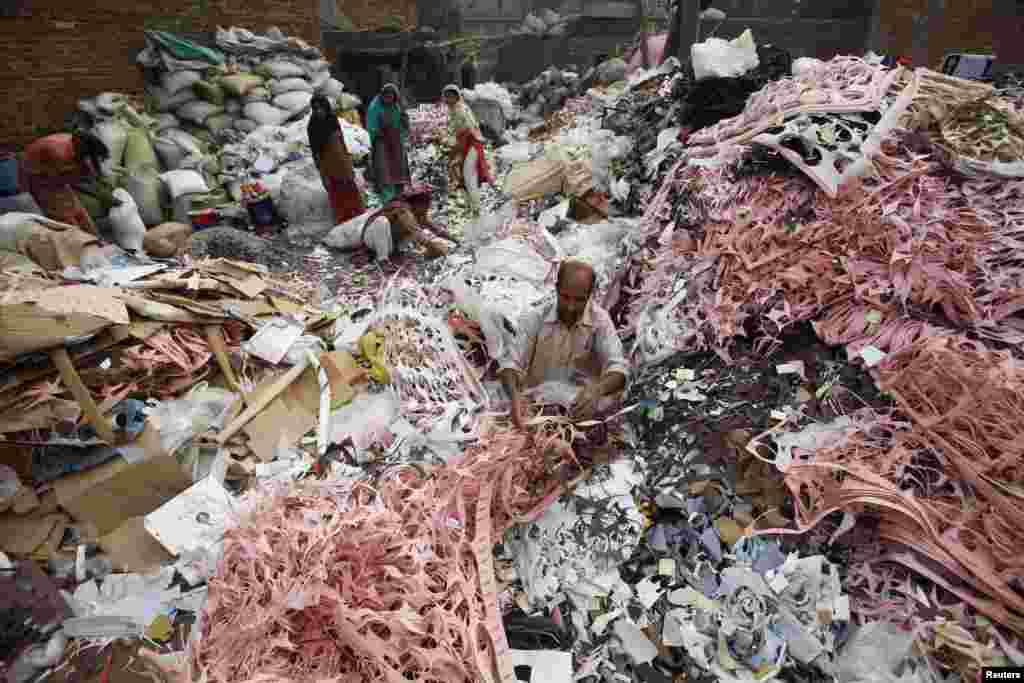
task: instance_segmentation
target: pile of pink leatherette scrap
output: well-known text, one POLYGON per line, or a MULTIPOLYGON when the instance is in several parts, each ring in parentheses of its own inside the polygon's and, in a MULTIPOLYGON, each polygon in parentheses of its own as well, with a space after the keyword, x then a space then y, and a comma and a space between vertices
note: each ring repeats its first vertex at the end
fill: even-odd
POLYGON ((495 653, 506 647, 493 585, 486 586, 493 545, 513 522, 535 517, 564 490, 557 476, 551 476, 549 452, 558 463, 572 462, 571 451, 556 431, 547 430, 533 437, 487 421, 479 445, 469 448, 462 459, 424 474, 415 467, 399 467, 374 484, 301 483, 277 493, 258 493, 237 528, 228 532, 218 573, 210 582, 202 639, 193 650, 194 664, 209 681, 303 681, 475 683, 495 680, 495 653))

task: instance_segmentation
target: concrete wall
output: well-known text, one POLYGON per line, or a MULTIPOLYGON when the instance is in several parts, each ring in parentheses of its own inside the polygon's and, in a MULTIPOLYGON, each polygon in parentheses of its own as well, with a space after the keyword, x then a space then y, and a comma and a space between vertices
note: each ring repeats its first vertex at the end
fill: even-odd
MULTIPOLYGON (((872 26, 872 18, 876 0, 717 0, 712 4, 726 13, 727 19, 714 35, 724 38, 734 38, 750 27, 757 44, 772 44, 789 50, 794 58, 808 56, 826 59, 839 54, 863 54, 872 26)), ((701 22, 701 40, 706 39, 718 22, 701 22)), ((682 35, 687 55, 689 42, 694 39, 694 32, 691 28, 682 35)))

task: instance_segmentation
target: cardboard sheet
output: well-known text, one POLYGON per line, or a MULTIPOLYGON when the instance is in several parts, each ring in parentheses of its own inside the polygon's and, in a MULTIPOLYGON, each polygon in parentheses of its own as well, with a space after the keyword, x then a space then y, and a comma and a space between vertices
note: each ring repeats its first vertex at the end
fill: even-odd
MULTIPOLYGON (((263 462, 269 462, 274 458, 279 445, 294 446, 308 432, 316 426, 320 393, 316 370, 308 367, 305 372, 273 401, 268 405, 266 409, 246 425, 243 430, 249 438, 249 444, 256 456, 263 462)), ((257 403, 261 392, 265 392, 274 382, 274 378, 269 378, 251 393, 248 401, 250 405, 257 403)))
POLYGON ((118 298, 121 290, 85 285, 68 286, 51 288, 42 291, 17 293, 14 298, 23 302, 34 302, 42 309, 53 314, 90 314, 117 324, 127 324, 131 322, 125 304, 118 298))
POLYGON ((36 429, 50 429, 54 424, 69 420, 76 420, 80 416, 81 410, 76 402, 60 399, 56 399, 27 410, 16 408, 7 410, 0 414, 0 433, 9 433, 25 431, 36 429))
POLYGON ((117 529, 98 539, 98 545, 107 555, 114 566, 115 571, 127 572, 146 573, 171 561, 173 557, 145 528, 145 517, 134 517, 127 520, 117 529))
POLYGON ((0 550, 7 553, 18 556, 28 556, 45 544, 53 536, 57 533, 62 535, 69 521, 68 517, 62 513, 39 514, 20 516, 13 513, 0 514, 0 550))
POLYGON ((51 313, 34 304, 24 303, 0 307, 0 361, 12 359, 24 353, 42 351, 64 345, 69 340, 94 334, 113 324, 104 317, 82 313, 73 313, 66 315, 51 313))
POLYGON ((122 456, 89 471, 66 476, 53 483, 59 504, 76 520, 94 524, 98 534, 105 535, 115 530, 130 518, 146 515, 192 485, 192 480, 175 459, 161 451, 158 429, 149 424, 135 445, 145 449, 149 458, 132 465, 122 456))

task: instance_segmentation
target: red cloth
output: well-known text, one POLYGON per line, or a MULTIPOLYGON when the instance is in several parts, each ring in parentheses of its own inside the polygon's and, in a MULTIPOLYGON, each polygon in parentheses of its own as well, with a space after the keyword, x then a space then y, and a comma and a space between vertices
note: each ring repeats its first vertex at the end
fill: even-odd
MULTIPOLYGON (((493 179, 491 175, 484 151, 483 144, 468 130, 462 130, 457 135, 457 146, 459 151, 460 169, 471 149, 477 149, 477 174, 480 185, 493 183, 493 179)), ((463 178, 463 186, 465 182, 463 178)))
POLYGON ((365 211, 364 201, 355 179, 350 177, 322 176, 322 180, 328 195, 331 205, 334 211, 336 224, 340 224, 351 220, 365 211))

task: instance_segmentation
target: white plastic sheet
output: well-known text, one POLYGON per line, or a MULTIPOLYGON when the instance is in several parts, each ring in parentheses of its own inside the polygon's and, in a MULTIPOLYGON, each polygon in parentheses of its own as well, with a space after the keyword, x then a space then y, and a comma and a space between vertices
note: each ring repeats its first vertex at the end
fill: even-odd
POLYGON ((751 32, 748 28, 745 32, 735 39, 728 41, 718 38, 710 38, 704 42, 691 45, 691 60, 696 80, 702 80, 708 78, 735 78, 757 67, 759 63, 756 46, 751 32))
POLYGON ((478 250, 476 254, 477 271, 483 274, 503 275, 540 284, 545 282, 552 270, 552 264, 543 258, 526 243, 517 239, 505 239, 478 250))

